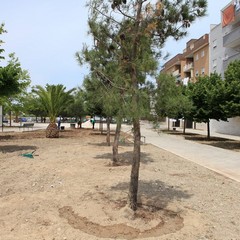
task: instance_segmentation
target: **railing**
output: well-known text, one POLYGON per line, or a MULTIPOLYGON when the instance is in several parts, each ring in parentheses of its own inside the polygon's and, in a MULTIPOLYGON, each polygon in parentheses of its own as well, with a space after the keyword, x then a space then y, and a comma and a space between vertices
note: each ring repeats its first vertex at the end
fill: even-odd
POLYGON ((180 71, 179 70, 175 70, 172 74, 174 77, 180 75, 180 71))
POLYGON ((193 63, 188 63, 190 64, 186 64, 184 67, 184 71, 187 71, 192 69, 193 67, 193 63))

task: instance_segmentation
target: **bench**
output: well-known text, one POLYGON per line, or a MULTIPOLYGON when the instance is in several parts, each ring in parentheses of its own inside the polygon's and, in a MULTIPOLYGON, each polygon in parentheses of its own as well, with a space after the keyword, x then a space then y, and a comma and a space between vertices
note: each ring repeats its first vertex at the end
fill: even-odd
POLYGON ((20 128, 19 129, 21 128, 26 129, 24 128, 28 128, 28 131, 30 127, 31 128, 33 129, 34 123, 23 123, 23 125, 18 127, 20 128))

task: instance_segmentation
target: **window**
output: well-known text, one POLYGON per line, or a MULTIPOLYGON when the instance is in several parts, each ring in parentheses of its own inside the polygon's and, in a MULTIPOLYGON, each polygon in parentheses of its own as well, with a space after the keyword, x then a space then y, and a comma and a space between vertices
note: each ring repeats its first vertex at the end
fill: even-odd
POLYGON ((212 62, 213 69, 214 68, 216 68, 217 64, 217 60, 215 58, 212 62))
POLYGON ((205 74, 205 70, 204 66, 201 70, 201 74, 204 75, 205 74))
POLYGON ((212 62, 212 68, 213 72, 215 72, 217 67, 217 60, 215 58, 212 62))
POLYGON ((204 49, 201 53, 201 57, 204 57, 205 54, 204 49))
POLYGON ((197 77, 199 75, 198 70, 196 70, 195 75, 197 77))
POLYGON ((196 62, 199 58, 199 55, 197 53, 196 56, 196 62))
POLYGON ((217 47, 217 40, 215 40, 217 39, 213 40, 213 49, 217 47))

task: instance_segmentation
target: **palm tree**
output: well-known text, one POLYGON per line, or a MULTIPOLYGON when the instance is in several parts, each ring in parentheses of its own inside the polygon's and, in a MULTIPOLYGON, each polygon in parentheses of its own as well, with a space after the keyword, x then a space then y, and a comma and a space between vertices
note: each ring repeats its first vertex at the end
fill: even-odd
POLYGON ((36 86, 33 91, 39 96, 40 102, 40 103, 46 112, 49 118, 50 118, 50 122, 46 130, 46 137, 49 138, 58 138, 59 136, 59 130, 56 123, 56 118, 73 100, 71 93, 76 89, 72 89, 66 92, 66 87, 60 84, 56 85, 50 85, 46 84, 46 89, 39 85, 36 86))

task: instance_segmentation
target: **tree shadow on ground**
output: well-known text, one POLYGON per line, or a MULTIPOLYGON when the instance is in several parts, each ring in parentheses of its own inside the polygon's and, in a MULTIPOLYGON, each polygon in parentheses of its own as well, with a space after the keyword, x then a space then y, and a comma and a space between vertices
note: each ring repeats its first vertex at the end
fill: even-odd
MULTIPOLYGON (((138 184, 139 185, 138 198, 138 204, 140 205, 144 204, 145 205, 157 207, 162 209, 166 208, 169 203, 174 200, 188 199, 194 196, 186 191, 183 191, 180 187, 176 186, 169 185, 159 180, 151 181, 144 181, 140 180, 138 184)), ((128 192, 129 187, 129 183, 127 182, 122 182, 124 183, 120 183, 115 186, 111 187, 111 190, 115 191, 128 192)))
POLYGON ((12 135, 2 135, 1 137, 0 135, 0 140, 9 140, 14 138, 14 136, 12 135))
POLYGON ((204 142, 204 144, 206 144, 216 147, 225 149, 229 150, 240 151, 240 141, 236 141, 226 140, 228 141, 220 142, 204 142))
POLYGON ((0 151, 0 152, 5 153, 10 153, 19 151, 28 150, 35 150, 38 148, 35 146, 27 146, 11 145, 7 145, 5 146, 1 146, 0 151))
POLYGON ((240 141, 230 139, 219 137, 215 137, 213 136, 208 139, 207 136, 199 134, 193 133, 187 133, 183 134, 182 132, 177 131, 174 131, 170 132, 166 132, 167 134, 183 136, 186 139, 184 140, 194 141, 203 144, 224 149, 236 151, 240 152, 240 141))
MULTIPOLYGON (((99 135, 106 136, 107 134, 107 132, 106 131, 102 131, 92 130, 94 131, 90 134, 93 135, 99 135)), ((110 134, 111 136, 115 136, 115 131, 111 131, 110 134)))
MULTIPOLYGON (((112 147, 113 143, 112 141, 110 144, 110 146, 109 146, 107 142, 105 141, 106 142, 94 143, 88 143, 89 145, 102 146, 107 146, 111 147, 112 147)), ((119 142, 118 146, 124 146, 128 147, 133 146, 133 143, 126 141, 124 142, 119 142)))
POLYGON ((212 137, 209 139, 206 137, 202 135, 197 135, 199 136, 194 136, 188 137, 190 136, 185 136, 185 139, 188 140, 197 142, 203 144, 209 145, 211 146, 220 148, 230 150, 239 151, 240 149, 240 141, 223 138, 217 137, 212 137))
MULTIPOLYGON (((120 166, 130 165, 132 164, 133 152, 131 151, 127 151, 125 152, 117 154, 119 155, 119 162, 116 164, 120 166)), ((144 164, 150 164, 148 163, 154 162, 154 159, 150 157, 150 154, 145 153, 141 153, 141 163, 144 164)), ((104 154, 98 155, 94 158, 99 159, 103 159, 112 160, 112 153, 106 153, 104 154)))

